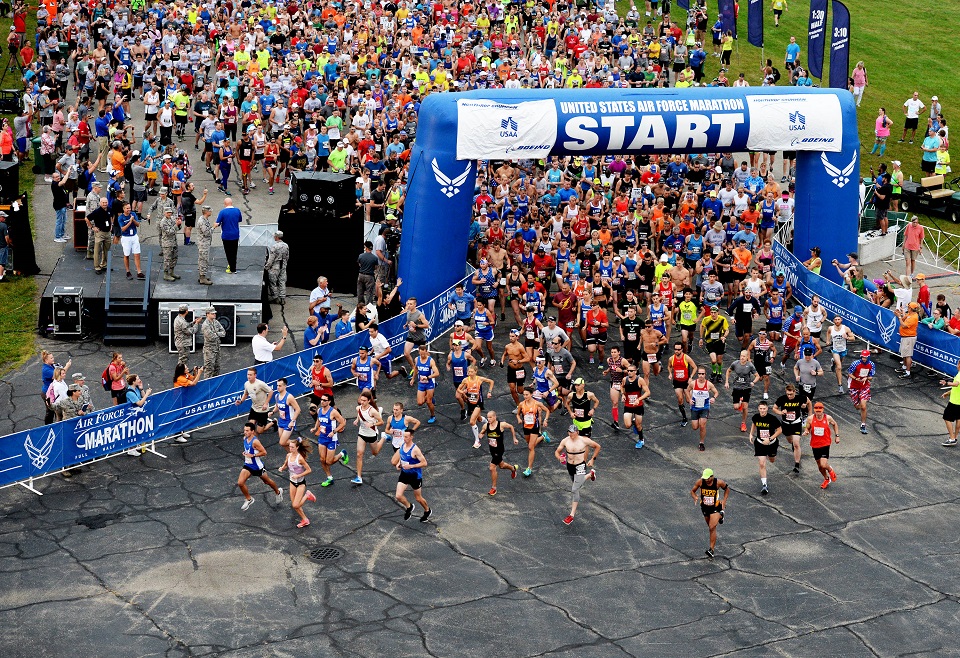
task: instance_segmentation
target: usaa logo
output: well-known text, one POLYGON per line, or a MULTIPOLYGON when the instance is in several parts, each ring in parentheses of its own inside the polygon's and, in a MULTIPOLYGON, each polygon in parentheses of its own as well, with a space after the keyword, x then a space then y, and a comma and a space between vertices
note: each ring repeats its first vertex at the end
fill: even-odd
POLYGON ((510 116, 500 121, 501 127, 499 135, 501 137, 517 138, 518 134, 518 122, 510 116))

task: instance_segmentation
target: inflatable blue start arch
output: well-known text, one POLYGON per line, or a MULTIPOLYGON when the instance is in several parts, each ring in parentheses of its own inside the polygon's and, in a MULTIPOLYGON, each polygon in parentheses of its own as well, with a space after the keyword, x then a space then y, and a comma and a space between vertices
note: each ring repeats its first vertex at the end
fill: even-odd
POLYGON ((825 277, 836 278, 836 270, 828 265, 834 257, 846 263, 846 254, 857 250, 859 199, 859 145, 854 98, 845 90, 797 88, 700 88, 632 90, 610 89, 548 90, 496 90, 429 95, 421 106, 417 139, 411 154, 411 173, 404 212, 399 273, 405 284, 404 294, 428 301, 463 277, 476 173, 476 160, 539 159, 554 155, 713 153, 747 151, 797 151, 794 252, 802 260, 808 259, 811 246, 821 247, 825 277))

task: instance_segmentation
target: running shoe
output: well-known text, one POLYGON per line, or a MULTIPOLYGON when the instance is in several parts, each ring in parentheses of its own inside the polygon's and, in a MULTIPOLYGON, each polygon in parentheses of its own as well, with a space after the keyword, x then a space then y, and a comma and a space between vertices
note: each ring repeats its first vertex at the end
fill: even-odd
POLYGON ((246 499, 241 508, 242 511, 246 511, 249 507, 253 505, 255 501, 255 499, 251 498, 250 499, 246 499))
POLYGON ((283 490, 279 489, 276 495, 276 503, 280 504, 283 500, 283 490))
POLYGON ((821 489, 827 489, 830 484, 830 479, 826 479, 822 482, 821 487, 821 489))
POLYGON ((597 477, 596 471, 593 469, 591 469, 588 475, 589 479, 592 481, 596 481, 597 477))
POLYGON ((488 495, 491 496, 495 496, 497 491, 497 489, 496 488, 492 488, 488 491, 488 495))
POLYGON ((512 471, 511 475, 511 479, 515 479, 517 475, 519 469, 519 465, 515 464, 512 471))
POLYGON ((547 444, 551 443, 552 440, 545 430, 541 434, 544 440, 547 444))
POLYGON ((680 427, 684 427, 688 426, 688 422, 687 419, 683 419, 680 423, 680 427))
POLYGON ((299 528, 303 528, 310 525, 310 523, 309 519, 304 519, 296 525, 299 528))
POLYGON ((308 490, 305 497, 306 500, 312 502, 316 502, 316 498, 314 494, 310 491, 308 490))
POLYGON ((766 496, 769 492, 768 486, 766 485, 762 485, 760 492, 761 495, 766 496))
POLYGON ((334 483, 334 478, 333 476, 329 476, 321 483, 321 487, 328 487, 334 483))
POLYGON ((740 431, 742 432, 746 432, 746 426, 745 422, 742 422, 740 426, 740 431))
POLYGON ((532 469, 528 467, 529 468, 524 469, 522 473, 524 477, 530 477, 532 474, 532 469))
POLYGON ((837 480, 837 476, 834 470, 832 469, 827 473, 829 473, 829 477, 832 482, 837 480))
POLYGON ((572 524, 574 520, 574 518, 572 515, 568 515, 567 517, 563 519, 563 523, 568 526, 572 524))
POLYGON ((363 479, 359 476, 357 476, 352 479, 351 478, 351 483, 358 485, 362 485, 363 483, 363 479))
POLYGON ((620 427, 618 421, 614 420, 615 421, 611 421, 610 426, 615 430, 619 431, 620 427))
POLYGON ((432 509, 428 509, 420 518, 420 522, 422 523, 426 523, 429 519, 431 515, 432 511, 432 509))
POLYGON ((644 441, 641 439, 635 443, 635 448, 638 449, 642 449, 644 446, 644 441))
POLYGON ((860 432, 865 435, 868 433, 865 423, 861 423, 860 428, 860 432))
POLYGON ((412 504, 410 506, 405 509, 404 516, 404 521, 408 520, 411 516, 416 505, 412 504))
POLYGON ((341 452, 340 462, 345 466, 349 464, 349 457, 345 450, 341 452))
POLYGON ((706 549, 705 554, 708 558, 709 559, 714 559, 715 555, 713 549, 706 549))
POLYGON ((700 452, 705 451, 705 447, 704 443, 699 443, 699 447, 698 448, 700 452))
POLYGON ((724 521, 725 512, 722 508, 719 512, 720 517, 718 523, 723 525, 724 521))
POLYGON ((427 422, 430 424, 432 424, 436 422, 436 420, 435 416, 430 416, 427 422))
POLYGON ((958 442, 957 441, 956 439, 948 439, 941 444, 941 445, 945 447, 951 447, 956 446, 958 442))
POLYGON ((479 449, 481 445, 479 439, 476 439, 473 445, 474 450, 475 449, 479 449))

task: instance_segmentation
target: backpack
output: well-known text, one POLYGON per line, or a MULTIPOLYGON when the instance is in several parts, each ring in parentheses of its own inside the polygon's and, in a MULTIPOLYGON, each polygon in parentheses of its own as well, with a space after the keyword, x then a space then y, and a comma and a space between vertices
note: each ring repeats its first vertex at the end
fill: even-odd
POLYGON ((109 364, 102 373, 101 378, 101 383, 104 390, 111 393, 112 387, 112 379, 109 373, 109 364))

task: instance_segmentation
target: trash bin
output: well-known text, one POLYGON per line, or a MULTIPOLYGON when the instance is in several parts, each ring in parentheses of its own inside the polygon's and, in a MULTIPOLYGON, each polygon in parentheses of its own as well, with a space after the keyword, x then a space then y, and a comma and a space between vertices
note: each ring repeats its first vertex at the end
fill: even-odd
POLYGON ((39 137, 35 137, 30 140, 33 146, 33 159, 34 163, 32 169, 33 173, 46 175, 48 173, 44 171, 44 162, 40 151, 41 145, 41 140, 39 137))

